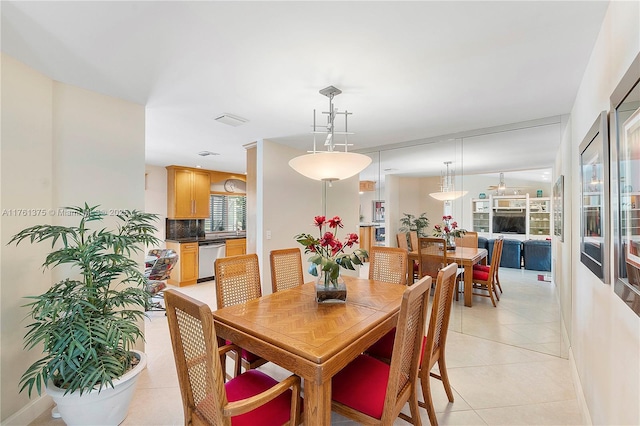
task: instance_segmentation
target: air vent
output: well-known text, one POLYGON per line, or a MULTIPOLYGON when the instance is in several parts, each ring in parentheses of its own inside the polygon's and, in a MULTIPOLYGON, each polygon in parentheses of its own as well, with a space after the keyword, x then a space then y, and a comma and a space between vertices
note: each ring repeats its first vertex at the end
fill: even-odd
POLYGON ((221 123, 229 125, 235 127, 239 126, 249 121, 249 120, 246 119, 241 117, 225 113, 225 114, 219 116, 215 118, 215 120, 221 123))
POLYGON ((209 151, 202 151, 197 154, 204 157, 208 156, 212 156, 221 155, 218 153, 213 152, 209 151))

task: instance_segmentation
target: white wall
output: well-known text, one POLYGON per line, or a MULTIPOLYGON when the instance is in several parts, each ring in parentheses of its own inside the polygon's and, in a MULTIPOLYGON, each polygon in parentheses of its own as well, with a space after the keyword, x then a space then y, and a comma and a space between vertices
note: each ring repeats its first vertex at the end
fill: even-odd
POLYGON ((69 205, 99 204, 105 209, 144 209, 144 107, 56 82, 3 54, 2 59, 2 142, 0 206, 4 209, 41 208, 47 213, 43 216, 19 217, 8 215, 1 216, 1 302, 0 317, 2 328, 0 336, 2 353, 0 385, 2 422, 8 424, 27 424, 50 404, 49 399, 33 397, 30 403, 25 393, 18 394, 19 377, 41 354, 22 349, 26 309, 19 307, 25 303, 24 296, 43 293, 52 283, 51 273, 42 274, 40 266, 50 249, 47 244, 35 245, 5 246, 10 237, 23 228, 41 223, 64 224, 69 219, 51 215, 50 210, 69 205))
POLYGON ((164 248, 165 246, 167 209, 167 172, 166 167, 145 165, 145 211, 148 213, 158 214, 159 218, 156 224, 158 231, 155 236, 161 240, 160 248, 164 248))
MULTIPOLYGON (((640 424, 640 406, 637 399, 640 394, 640 318, 628 308, 614 292, 612 285, 604 284, 579 261, 579 220, 573 220, 566 225, 571 227, 570 243, 557 244, 562 251, 556 261, 564 261, 569 254, 572 266, 572 308, 570 321, 564 321, 571 325, 571 350, 590 416, 594 424, 640 424)), ((561 172, 570 176, 569 182, 565 181, 566 200, 571 206, 570 214, 575 218, 580 206, 578 185, 579 179, 579 144, 591 125, 602 110, 609 110, 609 97, 640 50, 640 2, 611 2, 600 33, 579 89, 571 114, 570 127, 565 134, 558 158, 562 165, 556 164, 556 173, 561 172), (567 169, 568 160, 572 166, 567 169)), ((562 300, 561 304, 566 307, 568 300, 562 300)))

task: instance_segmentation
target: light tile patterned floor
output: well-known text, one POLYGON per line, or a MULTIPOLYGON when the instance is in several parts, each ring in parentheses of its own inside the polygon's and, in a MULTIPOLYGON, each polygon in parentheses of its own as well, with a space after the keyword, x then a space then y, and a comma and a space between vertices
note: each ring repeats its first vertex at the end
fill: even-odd
MULTIPOLYGON (((455 401, 449 404, 440 381, 432 379, 433 397, 440 425, 584 425, 576 398, 568 360, 549 354, 559 354, 564 351, 559 330, 557 303, 552 283, 537 281, 537 272, 503 268, 500 273, 504 292, 496 309, 488 299, 475 297, 473 308, 464 308, 461 301, 455 302, 447 346, 447 360, 455 401)), ((142 374, 129 414, 122 425, 183 425, 182 407, 166 320, 163 313, 153 312, 146 323, 146 352, 149 356, 148 367, 142 374)), ((212 282, 177 289, 215 306, 215 294, 212 282)), ((266 364, 262 369, 279 380, 290 374, 273 364, 266 364)), ((41 426, 63 425, 63 421, 53 419, 46 413, 31 424, 41 426)), ((332 423, 338 425, 352 425, 356 424, 334 413, 332 423)), ((423 425, 429 423, 427 412, 421 409, 423 425)), ((397 420, 394 424, 403 425, 405 421, 397 420)))

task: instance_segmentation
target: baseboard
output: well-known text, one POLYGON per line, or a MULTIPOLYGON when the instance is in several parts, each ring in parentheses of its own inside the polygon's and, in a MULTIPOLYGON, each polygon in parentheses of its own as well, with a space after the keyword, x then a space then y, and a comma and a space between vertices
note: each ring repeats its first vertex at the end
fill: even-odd
POLYGON ((44 413, 50 411, 54 404, 52 398, 45 394, 35 399, 31 400, 27 405, 1 423, 2 426, 9 426, 28 425, 44 413))
POLYGON ((574 359, 572 350, 569 350, 569 359, 571 372, 578 405, 582 415, 583 424, 588 425, 593 425, 592 420, 590 415, 580 379, 574 359))

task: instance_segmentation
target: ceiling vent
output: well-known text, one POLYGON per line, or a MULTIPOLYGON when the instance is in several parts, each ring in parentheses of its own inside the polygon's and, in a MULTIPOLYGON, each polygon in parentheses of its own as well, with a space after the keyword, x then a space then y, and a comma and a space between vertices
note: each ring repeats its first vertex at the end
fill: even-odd
POLYGON ((228 114, 225 113, 215 118, 216 121, 225 124, 235 127, 239 126, 249 121, 249 120, 246 119, 241 117, 228 114))

